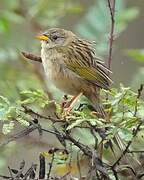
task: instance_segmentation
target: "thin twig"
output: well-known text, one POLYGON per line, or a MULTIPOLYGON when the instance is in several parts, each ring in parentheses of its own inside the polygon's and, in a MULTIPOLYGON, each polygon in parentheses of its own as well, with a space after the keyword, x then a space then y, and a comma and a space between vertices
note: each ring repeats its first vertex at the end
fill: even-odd
POLYGON ((115 21, 115 4, 116 0, 108 0, 108 5, 110 13, 111 19, 111 28, 110 33, 109 44, 109 48, 108 63, 108 68, 111 69, 112 57, 113 43, 114 39, 114 35, 115 21))
POLYGON ((94 160, 95 164, 95 168, 106 177, 108 178, 109 177, 108 174, 107 170, 102 161, 99 157, 97 152, 96 151, 96 150, 93 151, 92 149, 78 141, 71 136, 67 133, 64 135, 63 136, 64 138, 71 142, 77 147, 87 156, 91 158, 92 158, 94 154, 95 159, 94 160))
MULTIPOLYGON (((68 133, 67 132, 65 133, 52 132, 53 134, 57 134, 61 139, 66 140, 67 140, 72 143, 77 147, 87 156, 91 158, 92 158, 93 154, 92 150, 87 146, 83 144, 75 139, 68 133)), ((107 171, 104 165, 103 164, 103 163, 100 159, 96 151, 94 152, 95 154, 95 159, 96 165, 96 169, 106 176, 108 176, 107 171)), ((42 128, 42 130, 46 132, 50 132, 51 134, 51 131, 47 130, 42 128)))
POLYGON ((40 62, 41 64, 42 60, 40 56, 37 56, 33 54, 25 52, 21 52, 22 55, 26 58, 33 61, 40 62))
POLYGON ((0 178, 7 179, 11 179, 12 180, 12 177, 3 175, 0 175, 0 178))
POLYGON ((119 180, 117 172, 113 167, 112 171, 114 176, 116 180, 119 180))
POLYGON ((144 150, 131 150, 130 152, 130 149, 128 153, 144 153, 144 150))
POLYGON ((77 165, 79 173, 79 177, 81 180, 82 176, 81 169, 79 156, 79 152, 77 152, 77 165))
POLYGON ((70 149, 69 147, 70 154, 68 166, 69 166, 69 172, 71 172, 72 166, 72 152, 73 148, 72 150, 73 146, 72 148, 72 143, 70 143, 70 149))
POLYGON ((20 167, 17 174, 15 178, 20 179, 21 176, 23 176, 22 172, 23 172, 25 165, 25 161, 24 160, 20 163, 20 167))
POLYGON ((22 107, 24 108, 24 112, 27 114, 32 115, 30 116, 34 115, 39 118, 46 119, 52 121, 53 123, 58 122, 63 122, 63 120, 61 119, 56 118, 49 116, 45 116, 36 112, 30 108, 26 106, 23 105, 22 107))
POLYGON ((39 127, 35 126, 32 125, 28 127, 18 133, 14 135, 13 135, 6 140, 4 142, 0 143, 0 147, 2 147, 6 145, 10 142, 14 141, 27 135, 34 131, 34 130, 38 128, 39 127))
POLYGON ((49 180, 52 169, 53 164, 54 160, 55 153, 53 151, 51 161, 49 164, 49 171, 47 177, 48 180, 49 180))
POLYGON ((133 141, 134 137, 136 137, 136 136, 138 133, 140 129, 140 127, 144 122, 142 121, 141 121, 135 130, 133 134, 133 138, 128 142, 126 147, 124 151, 123 151, 121 155, 117 160, 112 166, 113 169, 116 165, 118 165, 120 161, 124 156, 125 154, 129 152, 129 148, 133 141))
POLYGON ((144 84, 141 84, 139 90, 138 88, 138 93, 136 99, 135 108, 134 113, 134 117, 136 117, 138 109, 138 100, 140 99, 144 86, 144 84))
POLYGON ((13 175, 10 167, 8 165, 8 168, 11 178, 13 178, 13 175))
POLYGON ((34 179, 35 178, 35 174, 37 173, 35 173, 37 166, 37 164, 32 164, 31 166, 26 172, 24 176, 23 180, 27 180, 27 178, 33 178, 34 179))
POLYGON ((44 179, 45 177, 45 157, 41 154, 40 153, 39 160, 40 164, 39 173, 39 179, 44 179))
POLYGON ((63 180, 68 177, 69 174, 70 176, 70 172, 67 172, 67 173, 63 175, 60 179, 61 180, 63 180))
POLYGON ((43 128, 41 128, 42 131, 47 132, 51 134, 55 134, 54 135, 63 137, 63 135, 59 133, 53 131, 43 128))

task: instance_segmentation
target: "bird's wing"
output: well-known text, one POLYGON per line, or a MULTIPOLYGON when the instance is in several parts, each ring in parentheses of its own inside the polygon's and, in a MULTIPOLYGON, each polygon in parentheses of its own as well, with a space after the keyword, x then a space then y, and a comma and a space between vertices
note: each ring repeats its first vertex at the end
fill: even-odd
POLYGON ((66 57, 70 57, 65 59, 65 63, 68 69, 69 69, 78 75, 82 78, 100 87, 105 89, 109 89, 109 83, 112 82, 110 78, 107 74, 106 72, 110 71, 104 64, 101 60, 95 57, 93 53, 93 56, 90 48, 89 50, 87 47, 86 51, 90 51, 89 53, 83 52, 84 48, 81 52, 80 49, 76 51, 75 52, 73 48, 73 52, 71 52, 69 56, 66 57))

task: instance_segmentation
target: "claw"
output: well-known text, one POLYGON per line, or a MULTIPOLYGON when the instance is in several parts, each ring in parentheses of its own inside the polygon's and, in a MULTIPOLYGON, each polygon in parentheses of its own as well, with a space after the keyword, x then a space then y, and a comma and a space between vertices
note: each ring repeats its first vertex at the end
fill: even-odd
POLYGON ((65 116, 67 116, 71 111, 78 100, 83 94, 82 92, 80 93, 76 96, 74 96, 71 100, 67 102, 67 98, 64 105, 63 106, 62 111, 63 111, 65 116))

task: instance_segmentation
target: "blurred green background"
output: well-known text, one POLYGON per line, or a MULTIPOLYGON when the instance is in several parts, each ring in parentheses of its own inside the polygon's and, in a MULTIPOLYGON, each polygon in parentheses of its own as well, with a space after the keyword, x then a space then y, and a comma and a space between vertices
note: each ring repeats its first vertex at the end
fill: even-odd
MULTIPOLYGON (((60 97, 60 93, 46 81, 41 64, 28 61, 21 56, 21 51, 31 52, 39 56, 40 52, 40 43, 34 38, 38 33, 50 27, 59 27, 71 30, 81 37, 96 41, 96 53, 103 58, 107 64, 109 35, 110 27, 110 18, 106 0, 44 0, 0 0, 0 94, 9 98, 11 102, 14 102, 20 98, 20 91, 28 89, 32 90, 39 89, 43 89, 48 92, 49 96, 54 89, 53 97, 56 98, 60 97)), ((138 89, 140 83, 144 82, 144 51, 141 49, 144 49, 144 4, 143 0, 117 0, 116 11, 116 26, 112 68, 113 73, 112 78, 114 81, 113 87, 119 87, 120 82, 127 86, 131 86, 135 89, 138 89)), ((47 146, 51 147, 58 143, 54 138, 46 137, 40 139, 37 133, 33 133, 28 139, 26 138, 21 139, 8 145, 0 151, 0 173, 6 170, 7 165, 15 165, 23 159, 28 160, 29 164, 37 160, 36 154, 47 149, 47 146)), ((0 132, 0 139, 5 136, 0 132)))

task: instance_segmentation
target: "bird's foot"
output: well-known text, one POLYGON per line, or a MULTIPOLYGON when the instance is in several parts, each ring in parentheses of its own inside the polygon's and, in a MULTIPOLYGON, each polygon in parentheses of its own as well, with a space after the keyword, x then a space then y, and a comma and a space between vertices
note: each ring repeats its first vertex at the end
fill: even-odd
POLYGON ((63 98, 61 105, 61 110, 62 108, 61 113, 62 115, 63 113, 64 117, 68 115, 72 109, 68 106, 70 106, 71 99, 69 102, 68 97, 67 95, 64 95, 63 98))
POLYGON ((76 96, 74 96, 69 102, 67 96, 64 96, 64 100, 65 100, 63 104, 61 105, 63 105, 62 108, 62 113, 64 113, 64 117, 65 116, 69 115, 74 106, 78 100, 82 95, 84 93, 80 93, 76 96))
POLYGON ((63 111, 63 109, 67 106, 68 100, 68 96, 66 95, 64 95, 62 100, 61 105, 62 113, 63 111))

